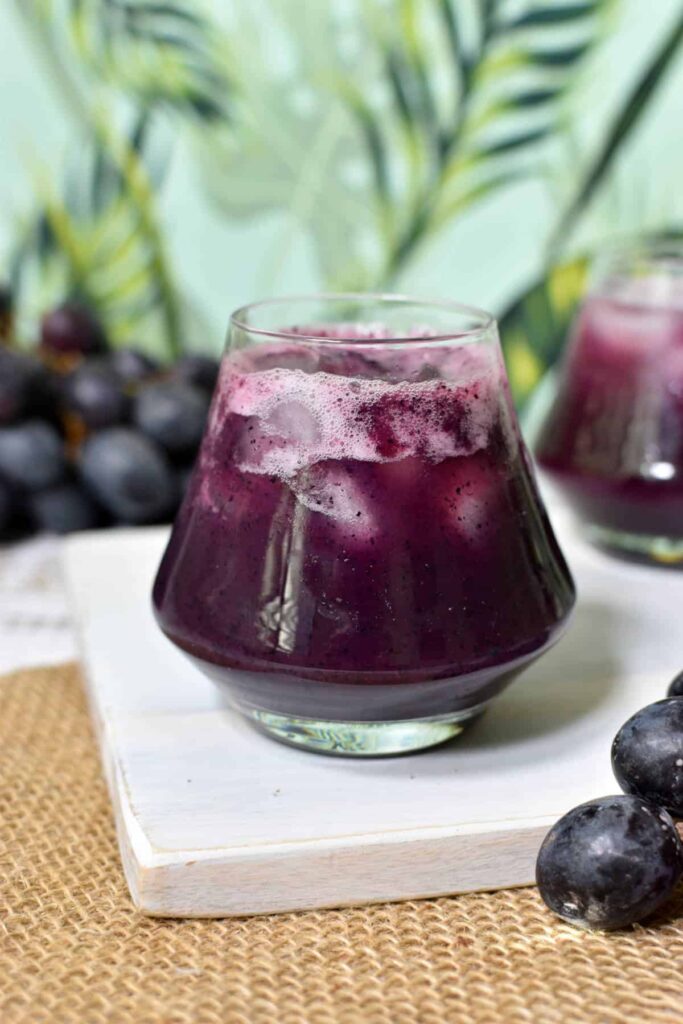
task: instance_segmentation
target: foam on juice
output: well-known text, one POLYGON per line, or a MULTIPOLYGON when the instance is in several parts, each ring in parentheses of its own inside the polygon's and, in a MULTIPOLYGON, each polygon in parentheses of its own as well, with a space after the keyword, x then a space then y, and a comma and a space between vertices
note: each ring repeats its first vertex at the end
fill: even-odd
MULTIPOLYGON (((298 366, 263 368, 279 355, 287 363, 288 349, 274 353, 272 348, 226 361, 220 378, 219 395, 213 407, 203 459, 207 467, 224 459, 224 422, 238 416, 243 426, 232 457, 240 471, 280 479, 307 508, 372 533, 372 516, 363 490, 345 464, 390 463, 418 458, 433 463, 471 455, 486 447, 494 423, 500 419, 500 371, 494 351, 476 345, 442 354, 435 352, 432 380, 361 378, 344 375, 348 356, 340 357, 336 373, 298 366)), ((375 374, 410 376, 414 355, 408 350, 391 355, 385 365, 372 361, 375 374)), ((208 489, 203 499, 212 500, 208 489)))

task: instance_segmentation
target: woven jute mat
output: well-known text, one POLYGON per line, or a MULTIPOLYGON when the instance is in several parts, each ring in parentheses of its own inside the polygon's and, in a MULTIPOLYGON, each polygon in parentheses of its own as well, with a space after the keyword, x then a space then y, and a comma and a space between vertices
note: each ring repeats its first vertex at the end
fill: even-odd
POLYGON ((146 920, 132 908, 121 872, 110 811, 76 666, 21 672, 0 682, 0 1024, 100 1024, 107 1021, 140 1024, 442 1024, 668 1022, 683 1022, 683 895, 650 925, 616 935, 589 934, 555 921, 542 905, 535 890, 516 890, 356 909, 217 921, 146 920))

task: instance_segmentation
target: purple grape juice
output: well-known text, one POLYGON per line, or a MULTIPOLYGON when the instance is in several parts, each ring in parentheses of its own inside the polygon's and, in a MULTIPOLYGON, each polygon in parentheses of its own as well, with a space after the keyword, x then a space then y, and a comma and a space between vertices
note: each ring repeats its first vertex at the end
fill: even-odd
POLYGON ((199 459, 154 586, 155 611, 164 633, 214 677, 226 682, 237 705, 246 713, 331 722, 386 722, 473 714, 523 666, 556 640, 575 599, 571 579, 541 504, 514 417, 497 344, 377 346, 382 330, 358 330, 316 327, 316 336, 344 334, 345 345, 297 343, 294 328, 289 340, 236 351, 225 356, 199 459))
POLYGON ((650 277, 639 280, 613 282, 587 300, 580 314, 560 379, 558 394, 541 430, 535 449, 540 463, 558 485, 596 538, 603 543, 666 561, 683 560, 683 289, 663 288, 661 278, 650 277))

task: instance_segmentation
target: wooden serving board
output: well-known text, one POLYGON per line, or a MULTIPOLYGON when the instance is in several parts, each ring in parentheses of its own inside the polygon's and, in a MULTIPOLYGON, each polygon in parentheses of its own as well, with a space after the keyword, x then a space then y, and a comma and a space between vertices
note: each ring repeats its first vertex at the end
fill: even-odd
POLYGON ((555 525, 579 587, 580 599, 568 634, 551 652, 529 669, 478 722, 450 744, 418 755, 371 761, 334 759, 282 746, 258 733, 224 703, 224 695, 193 668, 157 630, 150 608, 150 587, 166 538, 166 530, 156 528, 81 535, 65 543, 65 569, 79 627, 83 660, 116 820, 124 869, 135 905, 148 915, 193 917, 257 914, 392 900, 532 884, 536 851, 551 822, 576 803, 617 790, 610 768, 610 742, 619 725, 639 707, 663 696, 669 679, 683 667, 683 573, 620 563, 580 542, 563 513, 554 515, 555 525))

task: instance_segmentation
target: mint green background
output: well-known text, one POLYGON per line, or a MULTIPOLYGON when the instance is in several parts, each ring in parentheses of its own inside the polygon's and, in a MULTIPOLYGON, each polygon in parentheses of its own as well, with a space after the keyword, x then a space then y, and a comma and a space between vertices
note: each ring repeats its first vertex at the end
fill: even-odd
MULTIPOLYGON (((443 296, 500 310, 530 282, 542 266, 543 241, 558 211, 571 193, 577 169, 586 161, 624 95, 669 30, 680 9, 680 0, 621 0, 608 39, 587 62, 565 113, 566 137, 543 154, 544 178, 509 187, 468 212, 421 251, 401 276, 401 288, 427 296, 443 296)), ((207 316, 206 347, 219 349, 229 311, 238 304, 268 295, 314 289, 319 283, 305 235, 295 229, 285 212, 232 223, 216 213, 199 188, 188 137, 181 134, 174 148, 172 165, 159 202, 174 271, 188 297, 207 316), (286 259, 273 258, 284 251, 286 259)), ((34 198, 28 168, 38 159, 57 174, 77 133, 10 1, 3 0, 0 15, 0 255, 9 252, 19 216, 29 211, 34 198)), ((679 58, 623 151, 610 183, 602 191, 571 242, 570 251, 592 242, 644 229, 683 224, 683 61, 679 58)), ((231 4, 214 0, 213 11, 229 20, 231 4)), ((266 3, 258 3, 264 10, 263 34, 269 33, 266 3)), ((305 17, 305 0, 289 0, 305 17)))

